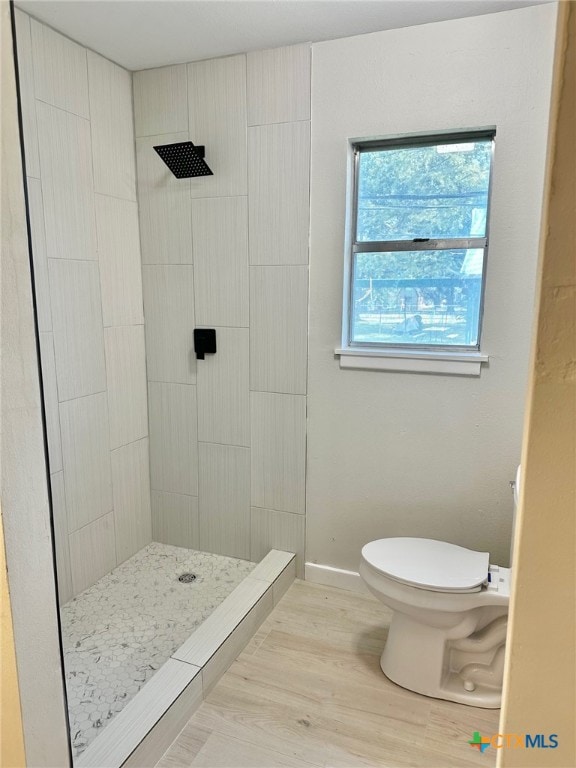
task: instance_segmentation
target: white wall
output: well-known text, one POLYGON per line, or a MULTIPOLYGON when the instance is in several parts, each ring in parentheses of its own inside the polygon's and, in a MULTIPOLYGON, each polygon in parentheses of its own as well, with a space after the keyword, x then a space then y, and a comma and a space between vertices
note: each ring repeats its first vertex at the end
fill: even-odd
POLYGON ((31 229, 56 544, 56 554, 60 603, 66 602, 151 541, 146 374, 131 83, 131 73, 61 35, 15 9, 31 229))
POLYGON ((356 570, 361 546, 373 538, 403 535, 432 537, 491 552, 495 562, 508 563, 512 505, 509 484, 519 460, 532 319, 551 80, 556 6, 549 5, 320 43, 313 46, 308 465, 307 494, 307 561, 356 570), (490 357, 479 378, 342 370, 333 353, 340 341, 347 143, 352 138, 491 126, 497 127, 489 254, 482 348, 490 357))
POLYGON ((294 551, 302 574, 304 542, 309 193, 310 104, 310 45, 288 47, 134 73, 134 95, 149 390, 153 534, 154 540, 257 561, 273 547, 294 551), (153 146, 187 140, 205 146, 206 160, 214 176, 177 180, 155 153, 153 146), (197 362, 193 347, 193 327, 216 327, 217 353, 197 362))

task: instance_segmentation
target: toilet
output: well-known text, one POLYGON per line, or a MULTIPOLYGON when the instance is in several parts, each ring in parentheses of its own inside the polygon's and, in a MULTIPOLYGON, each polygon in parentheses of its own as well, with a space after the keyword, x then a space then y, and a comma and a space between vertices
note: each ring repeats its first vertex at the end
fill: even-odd
MULTIPOLYGON (((499 708, 501 701, 505 645, 510 589, 511 569, 490 564, 489 553, 476 551, 442 541, 421 538, 397 537, 372 541, 363 547, 359 572, 370 591, 394 612, 381 660, 381 667, 385 675, 396 684, 424 695, 484 708, 499 708)), ((520 477, 520 467, 512 484, 516 509, 520 477)))

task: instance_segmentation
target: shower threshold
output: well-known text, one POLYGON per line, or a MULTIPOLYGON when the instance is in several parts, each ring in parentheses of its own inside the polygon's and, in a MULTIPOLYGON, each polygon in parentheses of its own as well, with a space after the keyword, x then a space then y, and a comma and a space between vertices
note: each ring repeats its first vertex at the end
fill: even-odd
MULTIPOLYGON (((74 758, 74 768, 118 768, 122 766, 143 768, 155 765, 200 703, 244 647, 295 578, 295 555, 272 549, 259 564, 238 561, 237 569, 247 573, 230 593, 166 660, 126 705, 110 721, 80 755, 74 758)), ((178 588, 195 591, 197 579, 178 584, 178 588)))

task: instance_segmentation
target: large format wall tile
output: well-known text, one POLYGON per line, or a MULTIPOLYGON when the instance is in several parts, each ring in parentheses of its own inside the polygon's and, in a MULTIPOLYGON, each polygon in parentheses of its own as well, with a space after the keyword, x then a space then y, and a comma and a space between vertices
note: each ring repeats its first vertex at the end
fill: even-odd
POLYGON ((250 263, 258 265, 295 264, 308 264, 310 127, 307 121, 250 128, 248 132, 248 151, 250 263))
POLYGON ((153 536, 159 540, 244 557, 272 545, 303 549, 305 459, 309 194, 310 46, 306 44, 270 51, 198 62, 137 73, 133 76, 137 145, 137 157, 148 377, 153 536), (188 140, 205 147, 206 160, 215 176, 177 181, 157 157, 153 146, 188 140), (198 362, 194 359, 192 328, 216 327, 218 353, 198 362), (252 543, 250 539, 250 503, 257 509, 252 543), (251 441, 257 440, 254 461, 250 465, 251 441), (247 115, 246 66, 250 82, 247 115))
POLYGON ((137 203, 97 194, 95 198, 98 242, 98 253, 102 298, 102 309, 104 326, 141 324, 144 322, 142 293, 142 283, 137 203))
POLYGON ((114 533, 114 514, 111 512, 77 531, 70 534, 69 540, 73 589, 75 595, 87 588, 112 570, 116 565, 114 533))
POLYGON ((90 118, 88 92, 86 49, 48 27, 32 19, 31 24, 32 43, 34 62, 34 77, 36 98, 53 106, 86 118, 90 118))
POLYGON ((247 327, 249 322, 248 253, 248 218, 246 197, 225 197, 192 200, 192 228, 194 259, 195 293, 195 312, 197 325, 247 327))
POLYGON ((242 446, 250 445, 249 361, 249 332, 247 328, 217 328, 217 354, 207 355, 204 361, 198 361, 197 384, 198 410, 198 436, 200 441, 242 446))
POLYGON ((297 576, 303 579, 304 571, 305 515, 251 507, 251 542, 250 559, 258 563, 272 549, 296 553, 297 571, 297 576))
POLYGON ((36 300, 39 331, 50 331, 52 327, 49 284, 44 221, 44 213, 42 192, 40 180, 28 177, 27 182, 29 210, 34 271, 34 284, 36 300))
POLYGON ((250 290, 251 312, 250 343, 250 388, 254 390, 302 394, 306 393, 308 273, 307 266, 288 267, 250 267, 251 286, 250 290))
POLYGON ((38 132, 45 220, 47 253, 49 258, 97 259, 91 150, 90 145, 90 124, 87 120, 37 101, 38 132))
POLYGON ((152 531, 149 472, 148 439, 143 439, 112 451, 111 456, 114 508, 114 518, 117 564, 123 562, 152 541, 152 531))
POLYGON ((52 315, 59 400, 62 401, 104 391, 106 387, 103 334, 98 266, 95 262, 49 259, 50 290, 52 299, 52 315))
POLYGON ((309 43, 247 53, 247 79, 248 125, 257 125, 304 120, 310 120, 310 62, 311 52, 309 43))
POLYGON ((132 108, 132 92, 131 73, 95 53, 88 51, 88 69, 92 147, 94 174, 94 188, 96 192, 136 201, 136 178, 132 108))
POLYGON ((14 9, 18 58, 18 70, 19 79, 26 167, 26 174, 31 177, 40 178, 40 171, 36 118, 36 105, 34 89, 34 78, 32 46, 31 42, 30 17, 19 9, 14 9))
MULTIPOLYGON (((134 148, 131 74, 16 10, 23 126, 28 183, 31 237, 39 327, 48 448, 54 507, 54 527, 60 602, 66 601, 117 565, 113 502, 118 505, 118 553, 124 559, 151 540, 150 480, 146 440, 148 421, 140 244, 134 148), (113 496, 111 457, 114 461, 114 492, 113 496), (106 356, 103 323, 107 326, 106 356)), ((186 228, 190 232, 189 185, 183 194, 186 228)), ((183 112, 187 127, 186 68, 183 64, 183 112)), ((161 219, 165 212, 160 204, 156 211, 161 219)), ((186 256, 191 260, 191 234, 186 256)))
POLYGON ((72 584, 68 529, 63 472, 61 471, 50 476, 55 538, 54 537, 59 604, 62 605, 70 600, 74 596, 72 584))
POLYGON ((56 370, 54 354, 53 339, 52 333, 40 333, 40 343, 42 374, 42 389, 46 418, 46 434, 48 445, 48 453, 50 473, 55 473, 62 470, 62 455, 60 429, 56 370))
POLYGON ((75 531, 112 510, 112 496, 107 398, 105 393, 76 399, 60 404, 60 417, 62 440, 62 447, 69 532, 75 531))
POLYGON ((108 399, 110 430, 110 448, 114 449, 148 436, 146 366, 144 326, 124 326, 105 329, 105 341, 108 399))
POLYGON ((166 134, 136 139, 136 151, 138 175, 138 193, 142 258, 143 264, 191 264, 193 259, 190 207, 190 179, 176 179, 152 147, 189 140, 187 133, 166 134))
POLYGON ((135 133, 137 137, 184 131, 188 130, 188 114, 186 64, 178 65, 133 72, 134 106, 134 113, 135 133))
POLYGON ((204 550, 239 558, 248 559, 250 554, 249 519, 250 515, 250 450, 245 448, 205 443, 199 443, 199 509, 200 547, 204 550))
POLYGON ((194 272, 192 266, 143 266, 144 301, 146 317, 146 342, 148 377, 149 381, 161 381, 177 383, 195 383, 197 366, 194 350, 193 333, 195 323, 194 318, 194 272))
POLYGON ((252 505, 267 509, 303 514, 305 510, 305 474, 306 398, 302 396, 251 392, 251 457, 252 505))
POLYGON ((152 541, 199 550, 198 497, 159 491, 152 491, 152 541))
POLYGON ((198 460, 196 398, 196 386, 190 385, 149 382, 148 391, 149 403, 151 489, 198 496, 198 460))
POLYGON ((191 188, 192 197, 207 197, 245 195, 247 190, 246 169, 246 56, 240 55, 188 64, 188 94, 190 139, 195 145, 205 145, 206 161, 214 175, 192 179, 191 188))

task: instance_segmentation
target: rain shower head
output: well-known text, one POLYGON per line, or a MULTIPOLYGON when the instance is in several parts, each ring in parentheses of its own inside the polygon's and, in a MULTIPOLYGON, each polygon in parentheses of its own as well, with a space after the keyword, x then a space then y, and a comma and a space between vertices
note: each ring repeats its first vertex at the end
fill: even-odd
POLYGON ((176 178, 185 178, 214 175, 204 160, 204 146, 196 146, 190 141, 186 141, 167 145, 153 146, 154 149, 176 178))

